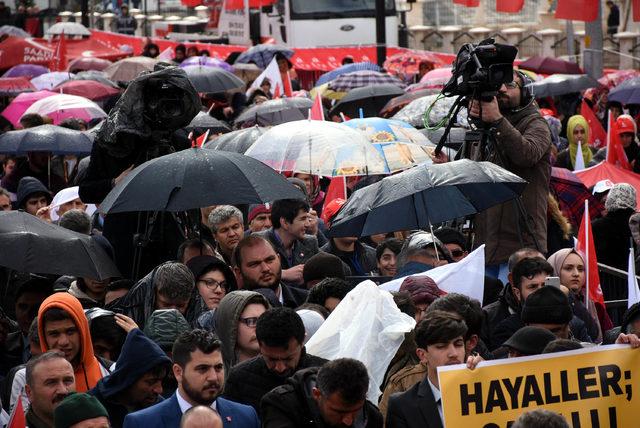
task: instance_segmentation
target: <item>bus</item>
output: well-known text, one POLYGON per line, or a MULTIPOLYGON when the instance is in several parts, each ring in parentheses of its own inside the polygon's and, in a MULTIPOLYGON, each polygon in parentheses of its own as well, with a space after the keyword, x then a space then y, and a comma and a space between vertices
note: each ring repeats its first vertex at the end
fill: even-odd
MULTIPOLYGON (((265 0, 225 0, 213 26, 217 28, 217 34, 221 37, 228 37, 229 43, 249 45, 272 39, 278 44, 295 47, 339 46, 376 43, 376 19, 375 0, 275 0, 267 6, 263 6, 265 0)), ((398 44, 398 24, 394 0, 385 0, 386 43, 393 46, 398 44)))

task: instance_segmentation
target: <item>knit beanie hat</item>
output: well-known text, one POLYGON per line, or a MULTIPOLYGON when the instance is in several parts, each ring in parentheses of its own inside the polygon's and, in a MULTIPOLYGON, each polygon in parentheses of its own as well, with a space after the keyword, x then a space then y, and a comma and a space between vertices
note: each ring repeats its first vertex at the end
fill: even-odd
POLYGON ((105 417, 110 418, 105 408, 98 399, 93 396, 86 393, 72 393, 63 399, 61 403, 56 408, 54 412, 54 428, 66 428, 83 421, 99 417, 105 417))
POLYGON ((253 219, 259 215, 264 213, 269 214, 271 213, 271 205, 269 204, 254 204, 249 206, 248 219, 248 223, 251 223, 253 219))
POLYGON ((439 297, 447 294, 447 293, 439 289, 435 281, 427 276, 422 275, 418 276, 408 276, 402 283, 399 290, 401 292, 407 292, 409 293, 414 304, 430 304, 439 297))
POLYGON ((610 191, 605 202, 605 207, 608 213, 613 211, 630 209, 635 210, 636 208, 636 191, 634 187, 626 183, 618 183, 613 186, 610 191))
POLYGON ((537 290, 527 297, 522 308, 521 319, 525 324, 537 323, 544 324, 565 324, 570 322, 573 316, 572 310, 567 296, 558 288, 552 286, 545 286, 537 290))
POLYGON ((346 279, 343 263, 340 258, 332 254, 323 252, 319 252, 306 261, 303 268, 303 278, 305 283, 315 280, 321 280, 326 278, 333 277, 342 279, 346 279))

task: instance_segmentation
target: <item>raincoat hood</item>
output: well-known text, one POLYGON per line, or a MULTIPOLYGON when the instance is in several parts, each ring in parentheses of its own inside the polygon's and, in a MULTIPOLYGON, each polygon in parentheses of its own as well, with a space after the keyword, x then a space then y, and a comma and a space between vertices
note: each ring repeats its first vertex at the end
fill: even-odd
POLYGON ((254 303, 262 303, 268 309, 270 306, 266 298, 259 293, 247 290, 238 290, 229 293, 222 299, 215 313, 215 330, 223 346, 221 346, 225 369, 225 376, 228 376, 229 370, 237 363, 236 348, 238 325, 238 321, 242 312, 249 302, 254 303))
POLYGON ((181 123, 176 123, 173 131, 188 125, 200 110, 201 102, 195 89, 183 69, 160 63, 155 68, 153 72, 142 74, 131 82, 110 113, 98 132, 96 142, 112 156, 119 158, 123 158, 134 152, 143 141, 149 141, 158 145, 157 139, 153 137, 158 133, 145 118, 145 113, 148 109, 148 103, 145 99, 145 86, 150 82, 159 80, 183 91, 181 101, 183 105, 181 123))
POLYGON ((161 309, 153 312, 147 321, 143 333, 163 350, 171 351, 174 342, 177 337, 184 332, 191 330, 191 327, 182 314, 177 309, 161 309))
POLYGON ((45 195, 47 199, 48 203, 50 203, 52 199, 51 193, 49 191, 42 182, 41 182, 36 178, 27 176, 20 179, 17 189, 16 199, 17 207, 20 208, 24 208, 27 200, 30 196, 37 193, 41 193, 45 195))
POLYGON ((54 308, 61 309, 70 315, 79 332, 80 340, 80 355, 79 362, 74 368, 74 373, 76 381, 76 392, 85 392, 94 387, 102 377, 100 366, 98 361, 93 352, 93 347, 88 322, 80 302, 77 298, 66 292, 60 292, 52 295, 43 301, 38 312, 38 331, 41 349, 44 353, 49 350, 45 338, 43 316, 47 310, 54 308))
POLYGON ((567 138, 569 142, 569 151, 571 163, 575 168, 575 163, 578 146, 578 144, 573 135, 574 130, 577 126, 581 126, 585 131, 585 140, 581 147, 585 166, 587 166, 592 159, 592 153, 588 145, 590 138, 590 129, 587 120, 581 115, 575 115, 568 119, 567 128, 567 138))
POLYGON ((116 369, 108 376, 99 381, 96 389, 102 397, 108 398, 116 395, 132 385, 146 373, 158 366, 162 364, 168 367, 171 365, 171 361, 158 345, 144 335, 140 330, 136 328, 130 331, 128 334, 119 357, 116 363, 116 369))

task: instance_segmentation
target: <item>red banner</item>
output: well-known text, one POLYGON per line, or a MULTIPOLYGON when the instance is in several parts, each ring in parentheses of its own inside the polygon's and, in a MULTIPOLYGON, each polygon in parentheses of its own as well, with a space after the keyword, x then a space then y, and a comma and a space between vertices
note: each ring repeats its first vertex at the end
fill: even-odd
POLYGON ((600 6, 600 0, 558 0, 555 16, 556 19, 574 20, 588 22, 594 21, 598 16, 598 9, 600 6))
POLYGON ((640 21, 640 0, 632 0, 633 17, 633 21, 640 21))
POLYGON ((524 0, 496 0, 496 11, 506 13, 519 13, 522 9, 524 5, 524 0))
POLYGON ((454 5, 455 4, 458 4, 467 7, 478 7, 480 4, 480 0, 453 0, 454 5))

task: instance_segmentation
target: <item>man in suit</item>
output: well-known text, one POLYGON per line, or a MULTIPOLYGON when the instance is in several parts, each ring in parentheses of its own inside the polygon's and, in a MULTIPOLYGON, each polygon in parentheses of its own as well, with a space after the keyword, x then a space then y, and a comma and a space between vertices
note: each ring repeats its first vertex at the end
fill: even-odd
POLYGON ((462 364, 465 360, 465 343, 464 339, 467 329, 466 324, 458 315, 438 310, 433 310, 415 327, 415 340, 418 347, 417 352, 420 362, 427 366, 427 375, 422 381, 403 393, 395 394, 389 400, 386 424, 386 428, 444 428, 444 422, 437 370, 439 366, 462 364))
POLYGON ((252 407, 226 400, 218 396, 222 391, 224 383, 224 367, 220 344, 213 333, 205 330, 197 329, 181 334, 174 344, 173 349, 173 372, 178 384, 178 389, 170 398, 156 405, 128 415, 124 421, 124 428, 153 427, 161 427, 172 428, 180 426, 182 415, 193 406, 202 405, 210 407, 218 412, 222 418, 224 428, 240 427, 245 428, 260 428, 260 422, 255 411, 252 407))

